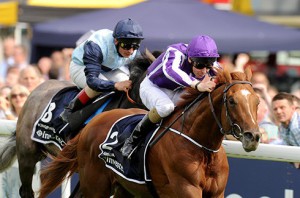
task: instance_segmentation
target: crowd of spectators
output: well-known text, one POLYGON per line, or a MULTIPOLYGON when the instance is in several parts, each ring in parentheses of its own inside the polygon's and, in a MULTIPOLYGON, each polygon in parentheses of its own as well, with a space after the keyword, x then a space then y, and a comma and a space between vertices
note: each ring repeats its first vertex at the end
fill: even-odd
POLYGON ((41 57, 36 64, 29 64, 29 50, 24 45, 16 44, 13 37, 7 37, 2 40, 2 55, 0 61, 0 118, 12 120, 17 119, 17 112, 15 112, 18 108, 14 107, 15 100, 27 97, 31 91, 35 89, 40 84, 46 80, 52 79, 65 80, 69 80, 68 69, 69 64, 72 52, 72 49, 67 48, 60 51, 54 51, 47 57, 41 57), (11 91, 17 90, 21 93, 15 94, 11 91))
MULTIPOLYGON (((43 82, 50 79, 69 80, 68 71, 69 62, 71 57, 72 49, 67 48, 60 51, 55 51, 47 57, 41 57, 36 64, 29 64, 29 50, 24 45, 20 45, 16 43, 14 38, 8 37, 1 40, 2 46, 0 45, 2 51, 2 55, 0 55, 0 119, 9 120, 17 120, 19 114, 29 94, 39 85, 43 82)), ((19 178, 18 163, 16 161, 11 168, 2 173, 0 179, 0 183, 3 185, 0 188, 0 197, 9 198, 19 198, 19 190, 21 183, 19 178)))

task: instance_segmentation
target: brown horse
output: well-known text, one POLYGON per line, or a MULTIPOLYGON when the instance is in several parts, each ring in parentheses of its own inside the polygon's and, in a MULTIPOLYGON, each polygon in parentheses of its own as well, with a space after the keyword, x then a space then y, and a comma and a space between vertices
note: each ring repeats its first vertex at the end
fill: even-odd
MULTIPOLYGON (((6 144, 1 146, 0 151, 0 171, 3 171, 12 165, 16 156, 18 160, 20 177, 22 184, 19 193, 22 198, 34 198, 34 193, 32 189, 32 179, 36 163, 46 157, 45 153, 50 153, 55 156, 61 150, 53 144, 43 144, 32 140, 31 135, 34 124, 40 117, 45 107, 46 107, 50 100, 57 92, 63 88, 74 86, 74 84, 66 81, 50 80, 43 83, 30 94, 26 102, 18 119, 16 129, 16 133, 14 133, 6 144)), ((139 85, 145 74, 145 69, 152 63, 147 57, 136 58, 129 66, 130 68, 130 79, 134 82, 130 96, 138 103, 133 104, 123 96, 127 96, 122 93, 117 93, 105 110, 110 110, 116 108, 128 108, 137 107, 142 108, 142 104, 138 95, 134 93, 138 93, 139 85)))
MULTIPOLYGON (((159 197, 224 197, 225 188, 227 183, 229 168, 226 154, 222 146, 222 141, 225 134, 231 134, 241 141, 245 152, 254 151, 258 146, 261 137, 256 119, 259 100, 249 81, 252 74, 249 67, 244 73, 239 72, 231 73, 225 70, 218 74, 219 86, 210 94, 202 100, 196 100, 200 94, 189 88, 183 92, 173 114, 163 121, 159 130, 158 134, 171 123, 176 120, 169 130, 154 146, 149 149, 147 157, 147 163, 154 187, 159 197), (183 114, 182 119, 176 119, 179 114, 183 114), (190 109, 185 108, 194 101, 190 109)), ((106 167, 103 161, 97 157, 100 153, 99 146, 105 140, 111 126, 119 119, 127 115, 145 113, 145 110, 135 109, 107 111, 96 117, 83 129, 81 133, 69 142, 64 148, 60 154, 41 174, 42 186, 39 197, 44 197, 59 186, 68 173, 78 171, 80 176, 80 188, 85 197, 91 198, 108 197, 114 194, 114 197, 148 197, 152 196, 146 185, 130 182, 106 167)))

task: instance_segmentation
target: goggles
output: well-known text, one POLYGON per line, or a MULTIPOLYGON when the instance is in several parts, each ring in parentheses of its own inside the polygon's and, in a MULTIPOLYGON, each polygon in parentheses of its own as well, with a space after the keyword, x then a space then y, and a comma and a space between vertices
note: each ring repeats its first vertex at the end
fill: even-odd
POLYGON ((139 44, 133 43, 126 43, 120 42, 120 47, 126 50, 130 50, 131 49, 137 50, 140 46, 139 44))
POLYGON ((193 68, 194 67, 197 69, 202 69, 206 68, 207 69, 211 69, 213 67, 213 63, 201 63, 192 61, 193 68))
POLYGON ((205 59, 201 58, 191 58, 191 62, 192 66, 198 69, 202 69, 206 68, 208 69, 212 69, 213 65, 216 60, 216 58, 205 59))

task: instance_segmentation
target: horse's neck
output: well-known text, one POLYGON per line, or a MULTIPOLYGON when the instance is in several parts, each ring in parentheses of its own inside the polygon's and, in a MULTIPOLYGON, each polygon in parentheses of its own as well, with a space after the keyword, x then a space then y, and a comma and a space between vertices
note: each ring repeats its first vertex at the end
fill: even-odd
MULTIPOLYGON (((224 135, 220 131, 212 112, 209 102, 209 98, 205 96, 205 98, 196 104, 188 112, 186 116, 186 120, 184 124, 187 134, 193 139, 200 144, 210 149, 217 150, 220 146, 222 142, 224 135)), ((218 93, 214 93, 212 97, 213 97, 213 105, 215 113, 220 121, 221 116, 222 106, 222 95, 219 90, 218 93)))

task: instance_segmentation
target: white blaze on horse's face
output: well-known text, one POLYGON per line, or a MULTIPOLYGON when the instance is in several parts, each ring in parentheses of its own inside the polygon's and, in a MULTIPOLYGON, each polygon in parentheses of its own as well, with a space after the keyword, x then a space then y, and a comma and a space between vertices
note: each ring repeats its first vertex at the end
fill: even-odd
POLYGON ((249 90, 245 89, 243 89, 241 90, 242 94, 243 95, 247 97, 247 95, 251 94, 249 90))
MULTIPOLYGON (((246 89, 242 89, 241 92, 241 93, 245 98, 246 102, 247 100, 250 105, 250 101, 248 101, 248 97, 249 99, 248 95, 251 95, 251 92, 250 91, 246 89)), ((255 123, 255 119, 253 117, 251 113, 251 118, 253 123, 255 123)), ((250 109, 247 110, 250 112, 250 109)))

